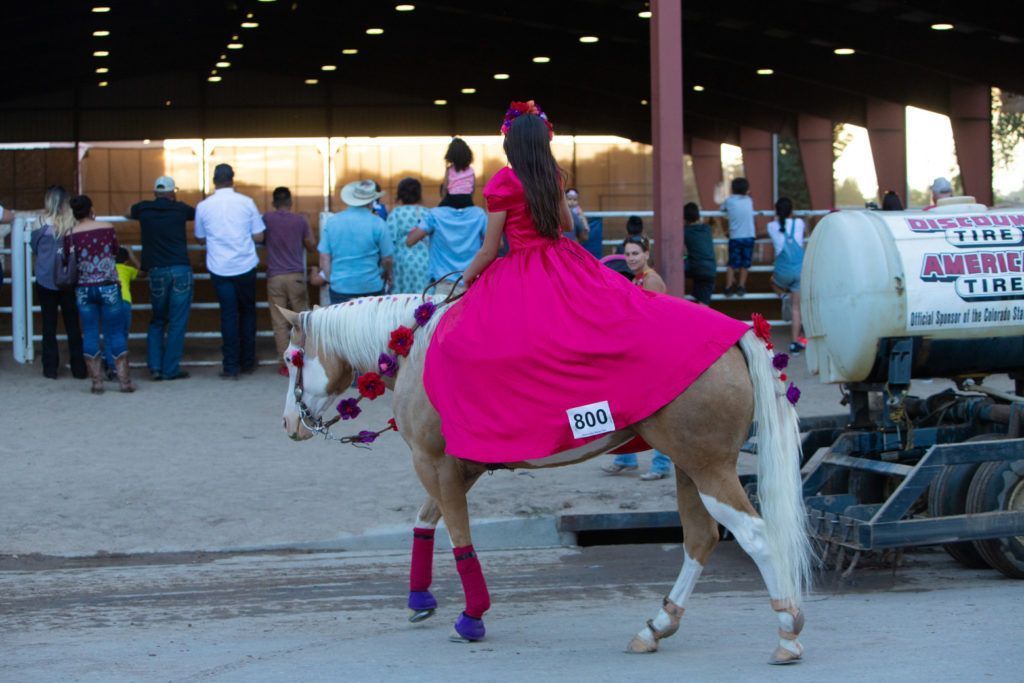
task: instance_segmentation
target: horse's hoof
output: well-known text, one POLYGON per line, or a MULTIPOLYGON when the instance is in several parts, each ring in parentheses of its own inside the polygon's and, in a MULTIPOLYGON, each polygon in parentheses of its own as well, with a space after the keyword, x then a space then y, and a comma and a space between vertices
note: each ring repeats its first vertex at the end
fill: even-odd
POLYGON ((474 618, 467 615, 463 612, 456 621, 454 625, 454 632, 450 637, 451 642, 476 642, 483 639, 485 635, 485 631, 484 624, 482 619, 474 618))
POLYGON ((770 665, 785 665, 798 663, 802 657, 802 649, 800 654, 795 653, 779 645, 773 653, 769 661, 770 665))
POLYGON ((412 615, 408 618, 410 623, 417 623, 425 620, 433 616, 435 612, 435 609, 424 609, 414 611, 412 615))
POLYGON ((640 654, 653 653, 658 650, 658 646, 657 641, 650 641, 643 638, 639 635, 634 636, 627 647, 626 652, 629 653, 640 654))
POLYGON ((438 604, 433 595, 428 591, 410 591, 407 605, 410 610, 417 612, 429 610, 432 611, 437 608, 438 604))

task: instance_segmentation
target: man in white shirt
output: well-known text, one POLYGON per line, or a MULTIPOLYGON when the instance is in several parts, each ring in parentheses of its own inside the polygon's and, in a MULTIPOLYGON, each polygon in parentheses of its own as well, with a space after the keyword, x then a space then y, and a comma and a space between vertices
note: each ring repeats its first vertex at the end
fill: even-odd
POLYGON ((233 168, 227 164, 218 164, 214 170, 215 192, 197 205, 195 217, 195 237, 207 247, 206 264, 220 304, 223 366, 220 376, 226 379, 237 379, 240 372, 250 374, 256 370, 255 348, 256 330, 256 268, 259 262, 254 243, 263 243, 265 226, 255 203, 250 197, 236 193, 233 188, 233 168))

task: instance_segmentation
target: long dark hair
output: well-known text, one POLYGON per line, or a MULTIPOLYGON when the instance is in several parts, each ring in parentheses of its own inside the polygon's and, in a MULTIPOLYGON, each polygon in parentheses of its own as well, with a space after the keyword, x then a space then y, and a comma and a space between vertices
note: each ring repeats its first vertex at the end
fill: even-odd
POLYGON ((776 201, 775 206, 776 213, 779 219, 780 224, 780 228, 784 229, 784 223, 785 219, 789 218, 793 210, 793 203, 788 197, 781 197, 776 201))
POLYGON ((558 165, 551 152, 548 127, 537 115, 523 114, 514 120, 505 138, 504 149, 509 162, 523 186, 527 202, 534 222, 539 233, 545 237, 558 238, 561 234, 561 207, 564 197, 562 188, 566 177, 565 173, 558 165))

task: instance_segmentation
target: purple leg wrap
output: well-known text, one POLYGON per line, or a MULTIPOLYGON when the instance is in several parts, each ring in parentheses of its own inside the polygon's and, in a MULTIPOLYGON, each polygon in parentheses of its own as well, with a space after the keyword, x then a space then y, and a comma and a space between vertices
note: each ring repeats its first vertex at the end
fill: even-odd
POLYGON ((459 635, 467 640, 476 641, 483 639, 485 635, 485 630, 483 620, 467 616, 464 611, 456 621, 454 627, 456 631, 459 635))
POLYGON ((410 610, 419 611, 437 608, 437 602, 430 591, 410 591, 409 595, 408 604, 410 610))

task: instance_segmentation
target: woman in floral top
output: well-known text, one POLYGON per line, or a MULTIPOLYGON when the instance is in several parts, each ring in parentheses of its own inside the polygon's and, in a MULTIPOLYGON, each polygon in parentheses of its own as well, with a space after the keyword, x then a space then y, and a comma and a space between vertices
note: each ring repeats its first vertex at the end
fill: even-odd
POLYGON ((405 178, 399 182, 396 195, 398 205, 388 214, 387 223, 391 238, 395 245, 394 262, 394 293, 421 293, 429 283, 429 251, 426 241, 420 242, 411 247, 406 247, 406 237, 412 229, 419 225, 426 210, 421 204, 422 196, 422 187, 420 182, 414 178, 405 178))
POLYGON ((94 393, 103 393, 102 354, 99 347, 100 329, 102 324, 104 342, 114 356, 116 372, 121 392, 134 392, 135 387, 130 378, 127 351, 127 341, 122 322, 120 283, 116 268, 116 257, 119 246, 115 230, 112 224, 95 220, 91 199, 83 194, 70 199, 71 210, 78 222, 65 239, 69 239, 77 256, 78 274, 76 298, 83 326, 83 350, 94 393))

